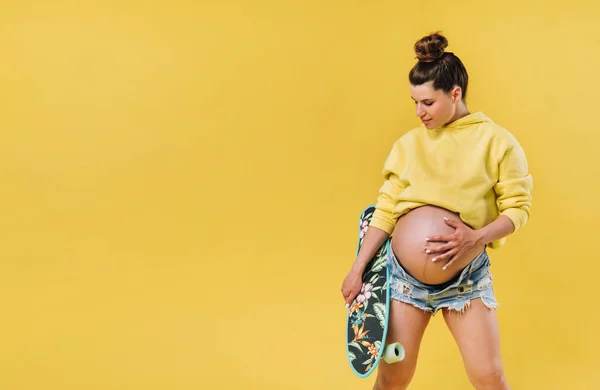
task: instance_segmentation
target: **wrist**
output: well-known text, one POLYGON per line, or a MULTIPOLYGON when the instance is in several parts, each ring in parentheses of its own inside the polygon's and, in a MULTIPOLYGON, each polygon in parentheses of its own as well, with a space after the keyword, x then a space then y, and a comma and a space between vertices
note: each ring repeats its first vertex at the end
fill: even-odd
POLYGON ((502 238, 514 232, 514 225, 511 219, 501 214, 498 218, 489 224, 475 231, 477 239, 477 241, 484 245, 489 244, 494 241, 502 238))
POLYGON ((361 259, 357 257, 352 265, 351 270, 351 272, 362 274, 364 271, 366 267, 366 262, 361 259))
POLYGON ((489 240, 487 236, 485 228, 483 228, 475 230, 475 240, 478 245, 482 245, 484 246, 488 244, 489 244, 489 240))

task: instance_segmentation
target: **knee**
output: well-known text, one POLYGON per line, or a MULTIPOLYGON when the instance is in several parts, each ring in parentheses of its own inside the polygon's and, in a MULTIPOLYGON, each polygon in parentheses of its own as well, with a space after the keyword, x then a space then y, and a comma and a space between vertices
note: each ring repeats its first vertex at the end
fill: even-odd
POLYGON ((392 372, 386 371, 382 371, 378 372, 377 378, 375 382, 374 390, 403 390, 407 388, 411 381, 415 370, 404 370, 400 369, 392 372))
POLYGON ((505 377, 503 367, 491 367, 493 368, 481 369, 475 370, 471 372, 469 376, 472 383, 474 387, 478 390, 510 390, 505 377))

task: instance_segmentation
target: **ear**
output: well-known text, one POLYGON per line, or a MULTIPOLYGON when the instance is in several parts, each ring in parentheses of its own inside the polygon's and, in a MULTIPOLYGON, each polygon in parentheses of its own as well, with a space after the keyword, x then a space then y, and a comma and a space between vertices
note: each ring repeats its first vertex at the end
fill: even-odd
POLYGON ((458 86, 455 86, 451 91, 451 97, 454 103, 460 103, 462 99, 462 88, 458 86))

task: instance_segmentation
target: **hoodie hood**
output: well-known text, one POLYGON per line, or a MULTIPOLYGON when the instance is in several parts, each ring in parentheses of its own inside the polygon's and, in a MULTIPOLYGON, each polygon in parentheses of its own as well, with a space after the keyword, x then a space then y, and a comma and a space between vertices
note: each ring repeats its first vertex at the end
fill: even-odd
POLYGON ((473 126, 474 125, 485 123, 493 123, 493 121, 482 112, 475 112, 458 119, 446 125, 439 128, 439 130, 446 129, 453 129, 458 130, 473 126))

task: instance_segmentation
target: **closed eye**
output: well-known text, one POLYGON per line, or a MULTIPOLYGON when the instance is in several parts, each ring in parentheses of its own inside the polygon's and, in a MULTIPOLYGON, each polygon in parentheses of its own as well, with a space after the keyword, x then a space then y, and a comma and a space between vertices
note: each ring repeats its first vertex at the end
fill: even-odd
MULTIPOLYGON (((431 106, 434 102, 425 102, 424 100, 423 104, 427 106, 431 106)), ((415 105, 419 102, 415 101, 414 101, 415 105)))

